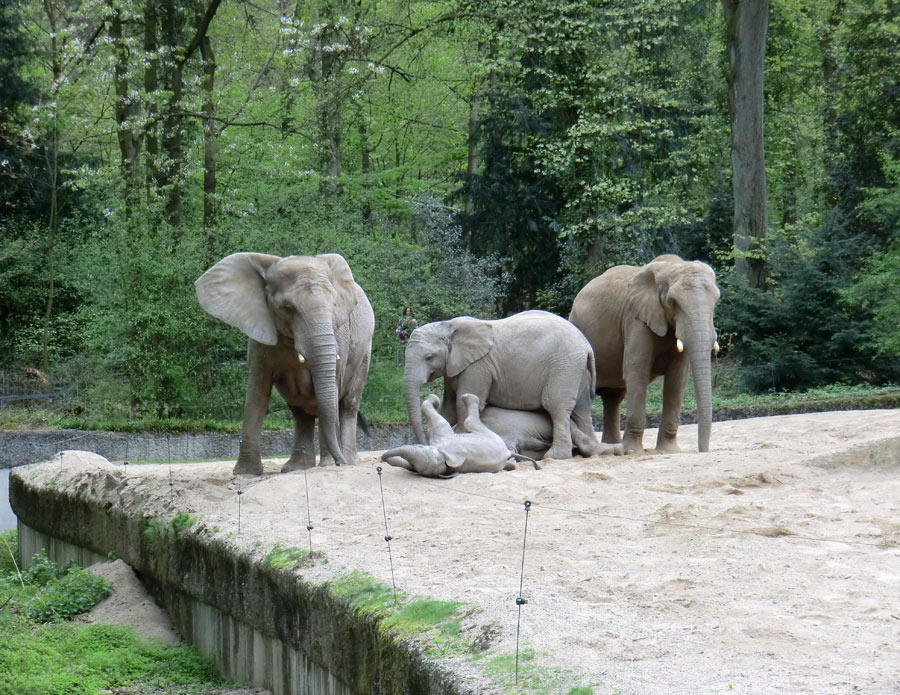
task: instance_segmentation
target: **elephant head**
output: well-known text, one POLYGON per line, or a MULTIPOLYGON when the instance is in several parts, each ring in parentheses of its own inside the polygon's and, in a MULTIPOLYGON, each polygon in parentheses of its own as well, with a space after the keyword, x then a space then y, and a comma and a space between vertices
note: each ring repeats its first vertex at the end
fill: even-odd
POLYGON ((400 447, 386 451, 382 455, 382 460, 393 466, 401 467, 426 477, 452 477, 454 471, 462 466, 465 462, 465 458, 429 445, 405 445, 400 447))
POLYGON ((471 364, 488 354, 494 345, 493 329, 490 323, 469 317, 460 317, 446 321, 430 323, 413 331, 406 346, 404 377, 404 392, 409 418, 418 443, 424 445, 426 441, 421 417, 420 390, 425 383, 440 377, 455 377, 471 364))
POLYGON ((329 450, 338 464, 346 463, 338 441, 337 345, 334 330, 347 322, 357 301, 354 279, 346 261, 338 254, 281 257, 255 253, 235 253, 223 259, 206 271, 195 283, 198 300, 208 313, 239 329, 254 341, 271 346, 287 341, 308 365, 315 390, 320 428, 329 450))
POLYGON ((715 282, 715 274, 711 267, 699 261, 687 262, 675 255, 665 255, 657 258, 642 268, 629 283, 624 314, 640 319, 656 336, 665 337, 672 329, 678 352, 685 351, 690 365, 695 388, 698 428, 698 449, 702 452, 708 451, 712 419, 710 350, 718 350, 717 337, 713 322, 713 313, 720 294, 715 282))

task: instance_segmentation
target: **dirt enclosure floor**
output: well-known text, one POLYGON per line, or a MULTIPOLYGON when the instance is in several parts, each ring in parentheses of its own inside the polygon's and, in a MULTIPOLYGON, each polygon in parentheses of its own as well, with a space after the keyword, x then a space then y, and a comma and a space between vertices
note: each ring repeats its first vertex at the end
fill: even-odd
MULTIPOLYGON (((312 581, 322 581, 348 569, 362 570, 390 585, 391 567, 384 537, 386 517, 396 585, 403 593, 464 602, 471 607, 461 626, 490 651, 482 659, 450 661, 473 692, 504 692, 483 675, 493 653, 515 654, 520 575, 527 603, 521 610, 521 643, 527 654, 517 692, 569 692, 573 686, 589 686, 597 694, 812 693, 900 694, 900 410, 820 413, 714 423, 710 453, 696 453, 696 427, 682 426, 678 437, 684 453, 555 461, 536 472, 522 463, 517 471, 431 480, 386 465, 379 482, 376 453, 361 454, 361 465, 279 474, 281 459, 268 460, 263 478, 231 476, 231 462, 171 465, 174 493, 170 496, 169 465, 130 465, 115 494, 124 506, 143 504, 145 513, 170 515, 186 510, 248 550, 283 545, 307 548, 307 484, 313 549, 329 559, 299 572, 312 581), (525 537, 524 499, 532 503, 525 537), (238 488, 243 491, 238 535, 238 488)), ((74 454, 65 457, 65 476, 73 480, 114 468, 74 454)), ((656 432, 648 430, 644 446, 653 446, 656 432)))

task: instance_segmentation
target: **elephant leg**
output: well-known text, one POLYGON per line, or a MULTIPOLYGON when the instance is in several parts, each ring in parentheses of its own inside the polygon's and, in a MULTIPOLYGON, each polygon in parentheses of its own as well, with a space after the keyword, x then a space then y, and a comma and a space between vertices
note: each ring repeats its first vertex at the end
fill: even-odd
POLYGON ((601 389, 599 392, 603 405, 604 419, 602 437, 602 442, 613 444, 622 442, 620 415, 620 406, 625 396, 625 391, 622 389, 601 389))
POLYGON ((457 385, 455 406, 456 412, 456 420, 455 431, 460 432, 465 432, 465 422, 470 412, 469 405, 463 400, 462 396, 468 393, 477 397, 477 404, 478 414, 483 409, 487 402, 488 393, 490 389, 490 381, 477 375, 466 374, 459 377, 457 385))
POLYGON ((462 397, 466 406, 466 416, 463 422, 465 432, 476 433, 484 433, 494 435, 494 432, 487 427, 482 421, 480 415, 480 403, 478 399, 470 396, 472 394, 467 394, 462 397))
POLYGON ((342 405, 340 409, 340 438, 342 451, 348 464, 353 465, 357 464, 357 417, 359 406, 350 404, 346 406, 342 405))
POLYGON ((642 381, 633 387, 629 386, 626 396, 626 405, 627 415, 623 440, 623 446, 626 454, 633 453, 640 454, 644 453, 643 444, 643 435, 646 425, 646 397, 647 385, 646 381, 642 381))
POLYGON ((451 427, 457 425, 457 409, 456 405, 457 395, 457 390, 450 382, 449 377, 444 377, 444 387, 443 398, 439 408, 439 412, 444 419, 448 422, 451 427))
POLYGON ((328 447, 320 421, 318 429, 319 447, 320 456, 319 454, 319 466, 329 466, 335 464, 335 460, 328 447))
POLYGON ((572 457, 571 418, 575 403, 571 401, 562 401, 553 394, 546 394, 542 401, 542 406, 549 415, 552 422, 552 443, 549 449, 543 456, 547 459, 567 459, 572 457))
POLYGON ((661 453, 676 453, 680 451, 677 442, 677 432, 680 422, 680 417, 688 373, 688 361, 684 355, 678 355, 670 364, 664 376, 662 413, 657 438, 656 450, 661 453))
POLYGON ((287 472, 315 467, 316 462, 314 442, 314 431, 315 419, 300 408, 295 406, 289 406, 294 418, 294 432, 293 449, 290 457, 282 467, 281 472, 287 472))
POLYGON ((437 438, 449 437, 453 435, 453 428, 446 418, 434 408, 434 400, 430 395, 421 406, 428 430, 427 435, 429 443, 433 442, 437 438))
POLYGON ((263 421, 268 408, 273 382, 271 373, 257 362, 260 360, 258 349, 251 340, 248 356, 250 367, 243 411, 239 454, 233 470, 233 475, 262 475, 263 471, 260 449, 260 439, 263 421))

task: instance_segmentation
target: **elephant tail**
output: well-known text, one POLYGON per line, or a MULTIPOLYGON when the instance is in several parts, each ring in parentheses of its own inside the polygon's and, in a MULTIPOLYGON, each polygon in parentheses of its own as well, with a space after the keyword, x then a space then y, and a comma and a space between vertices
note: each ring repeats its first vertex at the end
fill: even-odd
POLYGON ((594 394, 596 389, 596 380, 597 376, 596 369, 595 356, 592 349, 591 349, 588 355, 587 368, 589 372, 591 381, 591 393, 594 394))
POLYGON ((371 437, 372 433, 368 423, 365 417, 361 411, 357 411, 357 421, 358 425, 365 435, 371 437))
POLYGON ((521 454, 512 452, 510 457, 518 461, 525 461, 530 462, 534 465, 534 470, 543 470, 537 460, 528 456, 521 454))

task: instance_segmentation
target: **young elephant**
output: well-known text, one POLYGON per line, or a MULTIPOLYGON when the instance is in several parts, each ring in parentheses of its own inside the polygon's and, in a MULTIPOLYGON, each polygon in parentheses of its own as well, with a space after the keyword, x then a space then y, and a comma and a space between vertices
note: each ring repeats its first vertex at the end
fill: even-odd
MULTIPOLYGON (((509 449, 514 452, 538 460, 544 458, 546 451, 551 447, 553 438, 553 424, 548 414, 541 411, 524 411, 488 406, 482 411, 481 418, 482 423, 502 438, 509 449)), ((623 448, 621 444, 611 444, 603 443, 581 431, 571 420, 570 428, 574 453, 586 457, 608 455, 623 455, 623 448)))
POLYGON ((593 351, 585 336, 573 324, 554 314, 533 310, 496 320, 486 320, 464 317, 426 324, 412 331, 405 351, 404 394, 411 425, 418 444, 426 444, 420 409, 421 390, 425 383, 443 376, 444 388, 440 413, 453 426, 464 420, 467 410, 460 397, 468 392, 479 397, 481 404, 524 410, 545 410, 553 421, 553 442, 545 458, 569 458, 572 450, 570 419, 586 434, 593 434, 590 422, 590 406, 594 390, 596 370, 593 351))
POLYGON ((472 394, 465 394, 461 397, 467 409, 462 433, 456 433, 447 420, 435 410, 441 403, 436 395, 430 394, 421 405, 428 426, 429 436, 428 445, 406 445, 383 452, 381 459, 391 465, 401 467, 427 477, 453 477, 459 473, 474 472, 495 472, 515 469, 514 456, 500 436, 484 426, 479 417, 480 398, 472 394))

